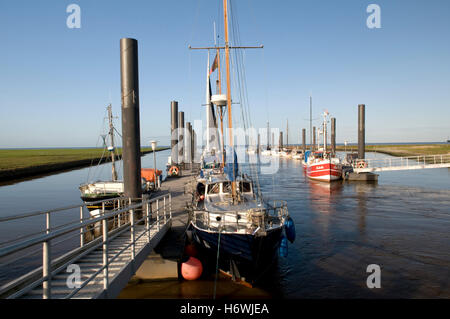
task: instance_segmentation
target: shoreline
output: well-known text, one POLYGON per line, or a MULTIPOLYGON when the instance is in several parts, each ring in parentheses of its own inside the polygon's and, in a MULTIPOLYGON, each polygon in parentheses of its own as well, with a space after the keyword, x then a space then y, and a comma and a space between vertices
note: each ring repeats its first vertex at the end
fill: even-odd
MULTIPOLYGON (((399 157, 439 155, 446 155, 450 154, 450 144, 396 144, 378 145, 368 144, 365 148, 365 152, 381 153, 392 156, 399 157)), ((352 145, 352 146, 346 148, 343 146, 340 145, 336 147, 336 151, 344 151, 345 149, 349 152, 357 152, 357 146, 352 145)))
MULTIPOLYGON (((72 170, 86 167, 90 166, 94 162, 99 161, 101 157, 85 159, 56 163, 52 163, 27 167, 10 169, 2 170, 0 172, 0 186, 8 184, 7 182, 12 182, 46 176, 53 174, 72 170)), ((141 157, 145 155, 154 152, 151 150, 147 150, 145 151, 141 151, 141 157)), ((111 157, 105 157, 105 159, 102 163, 106 163, 111 162, 111 157)), ((156 152, 163 151, 169 149, 169 147, 156 150, 156 152)), ((116 159, 120 160, 120 157, 116 155, 116 159)))

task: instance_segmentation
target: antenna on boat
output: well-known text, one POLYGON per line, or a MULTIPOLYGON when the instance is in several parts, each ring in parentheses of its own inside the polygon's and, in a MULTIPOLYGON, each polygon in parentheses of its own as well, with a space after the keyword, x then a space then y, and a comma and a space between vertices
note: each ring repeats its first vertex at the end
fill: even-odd
POLYGON ((311 152, 313 150, 312 139, 312 94, 310 94, 310 148, 311 152))
POLYGON ((117 180, 117 174, 115 166, 115 156, 114 137, 114 130, 113 121, 112 110, 112 106, 110 103, 107 108, 108 112, 109 128, 109 132, 111 143, 110 147, 109 145, 108 147, 108 151, 110 151, 112 164, 112 180, 115 181, 117 180))

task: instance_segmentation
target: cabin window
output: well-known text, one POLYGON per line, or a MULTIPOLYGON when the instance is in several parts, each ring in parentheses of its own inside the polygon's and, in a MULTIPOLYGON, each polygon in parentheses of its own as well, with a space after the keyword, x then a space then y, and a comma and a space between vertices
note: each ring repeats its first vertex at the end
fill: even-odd
POLYGON ((197 186, 197 191, 200 195, 204 195, 205 193, 205 184, 201 183, 198 183, 197 186))
POLYGON ((241 182, 240 185, 241 192, 242 192, 246 193, 251 192, 251 184, 248 182, 241 182))
POLYGON ((224 182, 223 185, 223 193, 231 193, 232 191, 232 183, 230 182, 224 182))
POLYGON ((208 185, 208 194, 218 194, 220 190, 219 185, 221 184, 216 183, 214 184, 212 184, 208 185))

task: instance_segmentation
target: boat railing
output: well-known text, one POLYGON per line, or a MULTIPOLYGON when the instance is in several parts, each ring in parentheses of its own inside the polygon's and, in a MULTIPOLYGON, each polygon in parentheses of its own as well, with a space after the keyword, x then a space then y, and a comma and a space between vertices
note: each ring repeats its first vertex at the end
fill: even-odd
POLYGON ((250 219, 245 222, 241 221, 239 216, 244 212, 237 210, 230 210, 210 211, 208 210, 194 211, 192 217, 193 223, 197 225, 200 223, 205 227, 209 229, 217 229, 218 227, 233 228, 240 229, 238 228, 247 227, 250 222, 251 224, 251 229, 260 229, 264 230, 268 225, 268 223, 272 223, 274 219, 278 219, 281 223, 288 215, 287 203, 281 200, 271 201, 271 204, 266 207, 256 208, 249 210, 249 215, 250 219))
POLYGON ((71 297, 88 284, 103 274, 104 288, 108 288, 108 270, 112 262, 128 249, 135 255, 135 243, 143 236, 147 236, 150 242, 150 229, 160 230, 172 216, 172 208, 171 193, 152 198, 145 194, 142 198, 133 198, 123 197, 92 202, 88 205, 95 203, 103 205, 98 215, 86 217, 87 207, 86 203, 47 210, 9 216, 0 218, 0 226, 3 230, 8 227, 8 223, 20 222, 24 224, 36 226, 40 220, 41 224, 38 230, 25 235, 20 235, 10 240, 0 243, 0 273, 8 282, 0 282, 0 298, 17 298, 42 284, 43 288, 43 298, 51 298, 51 278, 55 275, 95 249, 102 248, 104 257, 102 267, 88 278, 82 282, 81 287, 74 290, 66 298, 71 297), (108 245, 113 239, 128 231, 131 238, 129 245, 112 256, 108 252, 108 245), (72 213, 74 218, 69 222, 56 223, 61 220, 62 212, 72 213), (135 229, 137 224, 144 225, 145 230, 136 236, 135 229), (19 270, 9 269, 11 264, 18 265, 24 265, 19 270), (114 201, 114 208, 107 210, 105 204, 114 201))

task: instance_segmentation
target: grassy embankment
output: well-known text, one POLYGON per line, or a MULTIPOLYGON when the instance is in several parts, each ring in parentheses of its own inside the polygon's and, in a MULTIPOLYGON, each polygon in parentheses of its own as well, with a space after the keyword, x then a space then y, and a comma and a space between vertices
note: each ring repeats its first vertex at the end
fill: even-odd
MULTIPOLYGON (((103 154, 104 150, 100 148, 88 148, 84 149, 13 149, 0 150, 0 181, 5 181, 39 175, 88 166, 92 164, 97 164, 103 154)), ((141 149, 142 155, 152 152, 150 147, 141 149)), ((163 147, 158 147, 157 151, 168 149, 163 147)), ((110 162, 110 156, 105 159, 110 162)), ((118 149, 119 154, 121 155, 121 149, 118 149)), ((107 150, 103 156, 107 156, 107 150)))
MULTIPOLYGON (((403 156, 429 155, 433 155, 450 154, 450 143, 448 144, 415 144, 401 145, 397 144, 387 145, 366 145, 365 150, 367 152, 375 152, 382 153, 394 156, 405 157, 403 156)), ((344 150, 357 152, 357 146, 354 145, 345 147, 346 146, 337 146, 337 151, 344 151, 344 150)))

